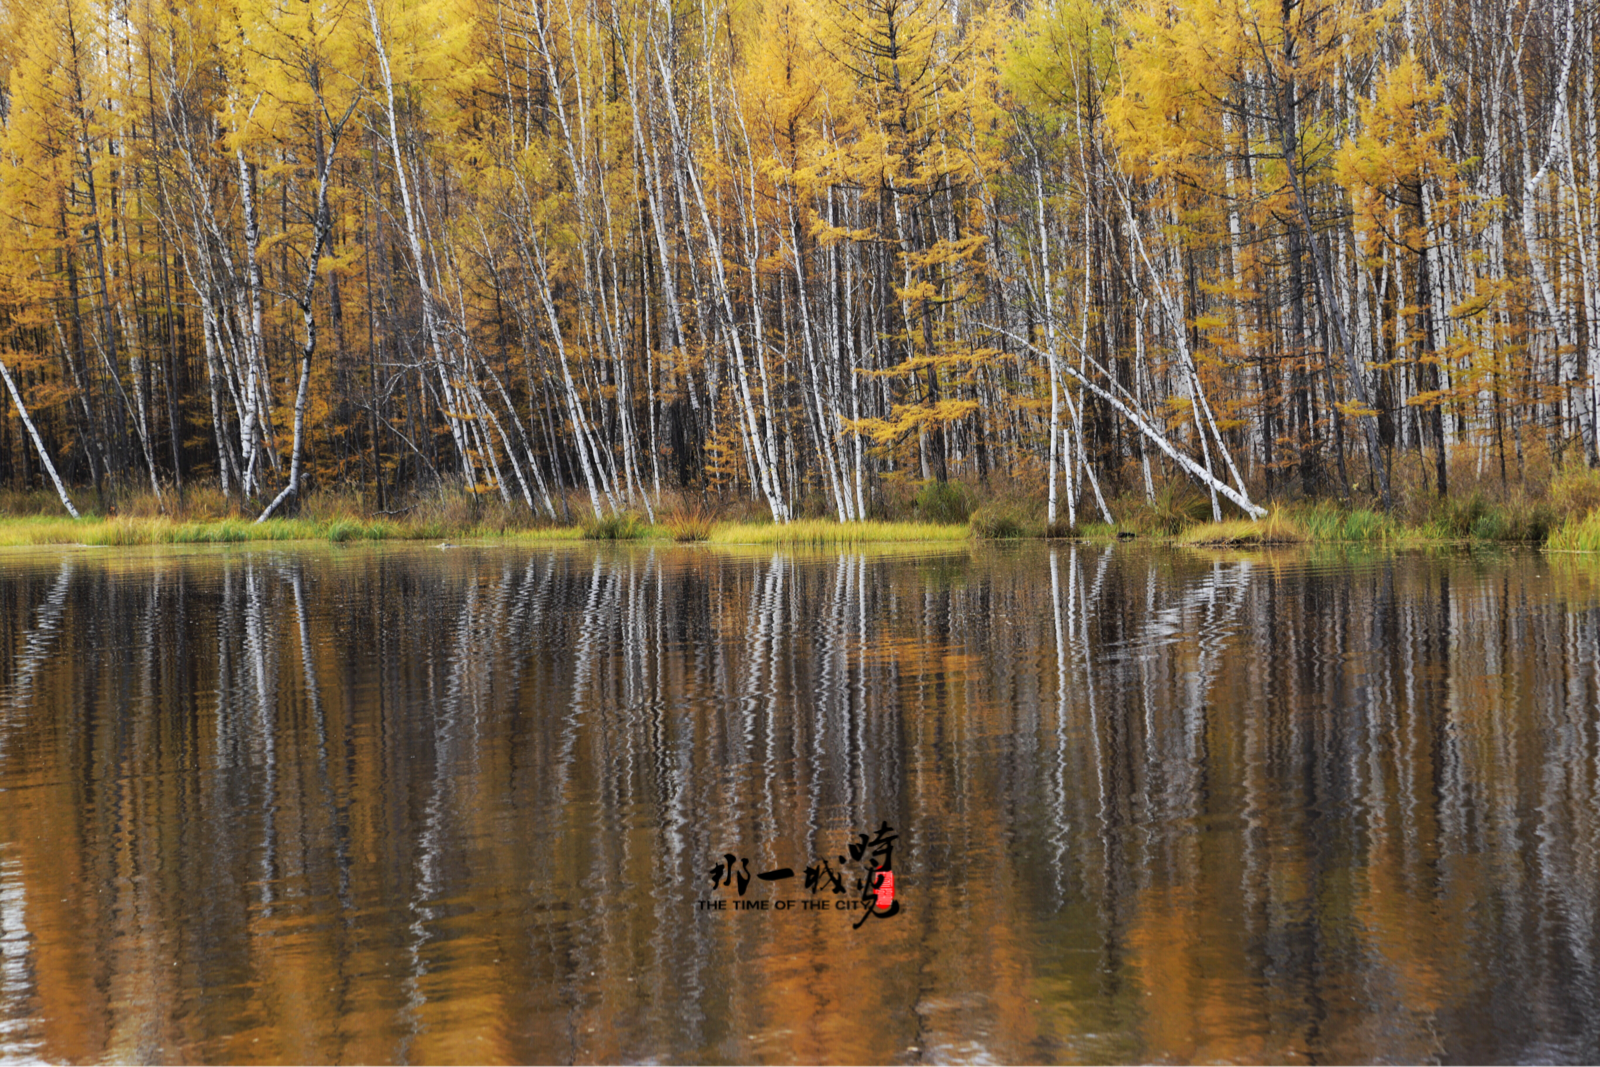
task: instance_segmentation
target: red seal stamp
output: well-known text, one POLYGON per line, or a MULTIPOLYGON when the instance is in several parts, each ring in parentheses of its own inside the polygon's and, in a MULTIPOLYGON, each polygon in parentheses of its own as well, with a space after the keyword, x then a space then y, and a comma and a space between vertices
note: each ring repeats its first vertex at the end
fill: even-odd
POLYGON ((875 906, 879 909, 889 909, 893 903, 894 897, 894 874, 891 869, 878 872, 875 888, 876 899, 875 906))

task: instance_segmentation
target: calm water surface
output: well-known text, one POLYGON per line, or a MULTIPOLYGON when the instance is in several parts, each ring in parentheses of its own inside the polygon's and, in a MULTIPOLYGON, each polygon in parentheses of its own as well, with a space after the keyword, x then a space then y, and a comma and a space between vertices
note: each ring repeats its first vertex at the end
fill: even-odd
POLYGON ((1035 546, 866 556, 630 549, 57 550, 0 556, 0 1057, 59 1061, 1549 1061, 1600 1061, 1600 567, 1579 557, 1243 555, 1035 546), (888 824, 899 913, 862 919, 852 843, 888 824), (790 867, 790 879, 713 886, 712 870, 731 854, 752 874, 790 867), (804 877, 826 860, 846 891, 804 877))

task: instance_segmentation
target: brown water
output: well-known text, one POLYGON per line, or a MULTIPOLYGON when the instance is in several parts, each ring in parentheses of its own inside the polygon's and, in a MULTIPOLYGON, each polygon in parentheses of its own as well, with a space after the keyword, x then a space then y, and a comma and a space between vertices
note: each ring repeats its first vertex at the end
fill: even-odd
POLYGON ((361 549, 13 552, 0 557, 0 1055, 57 1061, 1494 1061, 1600 1060, 1600 566, 1576 557, 1237 556, 1036 545, 930 554, 801 556, 660 549, 361 549), (857 883, 875 850, 848 851, 887 823, 898 912, 863 917, 857 883), (740 875, 792 868, 793 878, 713 886, 711 871, 731 853, 740 875), (845 891, 804 876, 825 860, 845 891))

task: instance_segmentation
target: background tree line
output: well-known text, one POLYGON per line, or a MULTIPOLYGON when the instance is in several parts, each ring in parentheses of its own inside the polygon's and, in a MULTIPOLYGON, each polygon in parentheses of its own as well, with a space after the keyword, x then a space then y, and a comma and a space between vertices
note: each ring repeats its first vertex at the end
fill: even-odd
POLYGON ((255 514, 291 508, 308 486, 356 490, 382 512, 417 490, 455 482, 552 518, 644 510, 681 489, 758 499, 777 521, 807 511, 853 520, 871 514, 887 480, 1032 478, 1047 485, 1049 520, 1076 523, 1177 474, 1246 512, 1267 496, 1335 494, 1389 501, 1400 473, 1447 493, 1451 464, 1514 480, 1531 461, 1595 462, 1600 293, 1595 4, 1566 0, 1112 0, 986 6, 967 0, 113 0, 9 1, 0 7, 0 355, 10 407, 0 426, 0 478, 14 486, 147 487, 161 500, 203 479, 255 514))

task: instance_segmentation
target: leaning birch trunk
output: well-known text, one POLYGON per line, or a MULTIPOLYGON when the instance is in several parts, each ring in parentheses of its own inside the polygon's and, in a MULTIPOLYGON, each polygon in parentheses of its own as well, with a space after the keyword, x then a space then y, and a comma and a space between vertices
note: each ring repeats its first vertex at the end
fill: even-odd
MULTIPOLYGON (((1229 266, 1236 295, 1246 291, 1242 259, 1242 227, 1239 209, 1240 193, 1236 176, 1232 146, 1224 151, 1224 178, 1228 204, 1228 226, 1229 266)), ((1232 302, 1235 341, 1241 354, 1250 351, 1246 320, 1246 303, 1237 295, 1232 302)), ((1258 420, 1258 436, 1264 442, 1270 426, 1267 404, 1263 401, 1256 404, 1258 420)), ((1231 112, 1223 111, 1222 128, 1225 144, 1233 136, 1231 112)), ((1247 116, 1242 138, 1244 144, 1249 144, 1249 125, 1247 116)), ((1253 468, 1255 460, 1247 451, 1246 466, 1253 468)))
MULTIPOLYGON (((567 4, 568 33, 572 70, 571 81, 578 99, 574 111, 578 126, 575 133, 563 91, 552 94, 552 101, 573 185, 572 201, 577 210, 580 237, 577 243, 583 279, 579 297, 578 340, 581 344, 587 331, 590 351, 603 348, 609 353, 608 330, 602 327, 606 320, 605 297, 585 236, 597 232, 592 216, 586 148, 590 141, 587 125, 588 106, 584 90, 576 41, 572 40, 574 16, 567 4)), ((566 355, 564 335, 557 318, 548 266, 540 255, 541 297, 556 338, 579 450, 597 519, 601 515, 594 486, 596 477, 614 514, 619 514, 631 488, 627 483, 629 458, 625 449, 623 475, 624 483, 619 489, 614 455, 600 443, 600 434, 589 429, 566 355)), ((533 24, 539 54, 551 71, 560 69, 559 57, 553 44, 549 11, 536 14, 533 24)), ((596 381, 592 385, 594 395, 601 395, 596 381)))
POLYGON ((783 515, 779 521, 788 521, 789 511, 783 485, 777 438, 777 425, 772 406, 772 390, 764 350, 766 333, 763 323, 759 273, 760 217, 757 205, 756 175, 752 143, 745 125, 740 104, 736 99, 731 102, 731 111, 738 121, 740 134, 745 147, 745 169, 748 181, 745 187, 748 197, 746 210, 742 213, 745 223, 746 266, 750 285, 751 312, 753 319, 753 349, 760 380, 762 415, 763 413, 761 446, 766 449, 772 481, 783 515))
MULTIPOLYGON (((1242 505, 1249 514, 1266 513, 1249 502, 1248 492, 1216 425, 1189 349, 1182 310, 1152 261, 1144 241, 1143 234, 1132 212, 1131 199, 1118 181, 1117 191, 1122 202, 1126 222, 1163 308, 1171 325, 1185 372, 1191 384, 1196 416, 1196 428, 1206 453, 1207 467, 1210 463, 1206 431, 1208 427, 1234 480, 1237 492, 1231 490, 1225 495, 1232 500, 1246 502, 1242 505)), ((1204 479, 1207 485, 1218 484, 1218 480, 1208 472, 1204 479)))
POLYGON ((289 480, 285 487, 263 511, 255 521, 260 524, 279 509, 284 502, 298 493, 301 469, 304 434, 304 413, 307 399, 310 363, 316 342, 316 329, 312 301, 308 298, 300 303, 303 315, 305 335, 293 414, 292 443, 289 480))
MULTIPOLYGON (((191 223, 195 241, 194 253, 181 256, 184 276, 200 301, 202 335, 213 436, 217 450, 217 464, 221 491, 225 499, 231 496, 231 463, 227 429, 224 424, 219 385, 217 311, 213 303, 208 267, 201 266, 201 276, 196 275, 195 259, 206 256, 204 233, 197 212, 191 223)), ((181 229, 174 229, 174 244, 181 246, 181 229)), ((162 200, 170 203, 163 185, 162 200)))
MULTIPOLYGON (((1569 188, 1579 237, 1582 265, 1584 308, 1587 326, 1587 349, 1590 361, 1589 387, 1587 393, 1591 422, 1600 423, 1600 374, 1595 373, 1593 361, 1600 356, 1600 203, 1596 202, 1594 191, 1600 165, 1600 117, 1597 113, 1596 82, 1596 59, 1593 49, 1582 52, 1584 68, 1582 101, 1584 117, 1582 158, 1587 164, 1588 211, 1584 212, 1579 204, 1578 185, 1570 137, 1568 141, 1569 188)), ((1585 20, 1583 32, 1585 40, 1593 40, 1595 17, 1592 10, 1585 20)), ((1589 459, 1591 464, 1600 464, 1600 440, 1596 439, 1589 459)), ((1600 437, 1600 425, 1596 425, 1596 437, 1600 437)))
MULTIPOLYGON (((181 257, 185 278, 201 303, 202 319, 214 437, 217 443, 219 474, 224 497, 231 497, 230 475, 237 483, 242 496, 248 498, 253 492, 250 471, 254 464, 250 439, 241 428, 254 409, 254 395, 248 391, 241 397, 236 343, 228 326, 228 288, 237 289, 237 273, 213 205, 207 178, 203 176, 188 126, 178 121, 180 114, 168 108, 168 127, 181 160, 186 181, 183 186, 189 214, 188 227, 174 227, 174 244, 181 244, 179 233, 192 233, 194 251, 181 257), (233 427, 227 423, 222 402, 222 385, 233 400, 240 421, 233 427), (218 278, 213 255, 225 272, 223 280, 218 278), (232 450, 235 439, 241 444, 238 455, 232 450)), ((254 213, 248 184, 241 189, 241 207, 245 215, 247 248, 253 258, 259 227, 252 231, 254 213)))
POLYGON ((593 512, 597 520, 604 517, 601 501, 602 488, 613 513, 620 511, 609 484, 597 484, 597 477, 604 479, 604 472, 591 457, 591 449, 598 447, 591 440, 590 431, 583 410, 582 401, 571 372, 566 352, 565 334, 553 299, 547 264, 535 238, 525 234, 522 244, 538 284, 537 293, 554 340, 568 413, 573 425, 573 437, 593 512))
POLYGON ((598 181, 600 215, 604 223, 604 238, 599 243, 597 271, 602 278, 609 277, 610 300, 607 308, 607 291, 605 285, 597 285, 596 318, 602 326, 601 334, 614 366, 618 428, 623 453, 622 494, 630 500, 635 488, 645 509, 647 522, 655 523, 654 507, 643 483, 643 465, 639 457, 641 436, 636 421, 630 371, 626 357, 627 324, 624 312, 626 303, 620 290, 621 269, 612 250, 616 244, 616 231, 607 184, 598 181), (611 262, 607 271, 605 261, 609 254, 611 262))
MULTIPOLYGON (((1062 374, 1078 381, 1083 387, 1119 412, 1140 432, 1205 487, 1227 498, 1253 518, 1266 517, 1266 509, 1251 502, 1247 496, 1216 477, 1179 450, 1132 405, 1098 384, 1069 363, 1062 363, 1062 374)), ((987 328, 1042 357, 1047 355, 1030 341, 998 326, 990 324, 987 328)), ((1109 381, 1116 381, 1106 370, 1084 354, 1084 362, 1109 381)))
MULTIPOLYGON (((712 224, 710 210, 700 172, 689 149, 689 142, 670 83, 670 75, 660 50, 656 45, 656 61, 663 78, 662 92, 675 148, 682 159, 701 221, 708 254, 716 308, 722 320, 720 326, 728 341, 735 369, 744 430, 749 440, 749 450, 754 456, 760 485, 776 523, 788 522, 788 509, 777 480, 777 472, 770 467, 758 421, 731 291, 723 266, 722 241, 712 224)), ((758 336, 756 358, 761 358, 758 336)))
MULTIPOLYGON (((665 187, 657 139, 645 136, 640 115, 648 117, 639 94, 640 70, 635 53, 641 46, 635 33, 629 40, 629 48, 623 50, 622 59, 629 95, 633 129, 645 182, 650 219, 650 228, 657 248, 660 282, 670 330, 668 350, 679 357, 685 348, 687 335, 677 285, 673 256, 669 250, 667 207, 665 187)), ((652 438, 656 431, 656 381, 653 368, 648 376, 651 397, 650 404, 652 438)), ((693 412, 698 416, 701 404, 692 384, 692 376, 686 372, 686 396, 693 412)), ((653 445, 651 452, 652 473, 659 499, 659 449, 653 445)))
POLYGON ((28 411, 21 395, 4 361, 0 358, 0 377, 2 377, 37 453, 48 473, 64 507, 73 518, 80 518, 79 513, 74 506, 41 439, 28 411))
MULTIPOLYGON (((1537 170, 1526 174, 1523 186, 1521 224, 1529 262, 1545 313, 1556 331, 1562 408, 1569 424, 1576 421, 1587 443, 1593 440, 1593 426, 1582 417, 1590 405, 1573 401, 1572 388, 1577 377, 1577 351, 1567 326, 1567 317, 1560 308, 1538 232, 1536 210, 1539 191, 1554 163, 1559 162, 1565 153, 1569 77, 1576 38, 1573 3, 1569 0, 1566 6, 1566 38, 1560 71, 1556 83, 1556 97, 1551 109, 1546 152, 1537 170)), ((1524 129, 1528 126, 1520 69, 1517 74, 1518 102, 1524 117, 1524 129)))
MULTIPOLYGON (((532 450, 528 429, 523 423, 499 374, 486 359, 479 364, 495 389, 505 408, 507 418, 515 430, 524 458, 538 488, 541 503, 550 519, 555 520, 557 515, 548 486, 532 450)), ((522 484, 529 509, 533 510, 534 504, 512 443, 496 418, 495 425, 501 434, 517 475, 522 484)), ((492 274, 498 276, 500 269, 486 231, 480 221, 478 230, 492 274)), ((458 292, 463 288, 458 276, 456 283, 458 292)))
MULTIPOLYGON (((132 416, 141 452, 147 467, 152 492, 160 509, 164 512, 165 506, 150 448, 142 401, 137 407, 129 403, 117 365, 120 336, 118 332, 122 309, 119 302, 114 308, 103 229, 99 223, 100 210, 87 116, 81 106, 77 111, 79 144, 84 168, 82 189, 87 201, 87 217, 95 222, 89 227, 93 235, 94 265, 99 286, 98 306, 91 300, 103 332, 104 342, 100 355, 123 403, 124 409, 132 416)), ((78 72, 75 62, 72 71, 75 87, 82 101, 82 84, 77 82, 78 72)), ((132 365, 136 393, 138 389, 138 360, 134 355, 132 365)))
MULTIPOLYGON (((1600 314, 1600 272, 1597 268, 1592 234, 1580 199, 1570 136, 1567 140, 1563 183, 1572 237, 1571 244, 1576 245, 1578 273, 1581 282, 1578 295, 1585 325, 1582 342, 1591 362, 1600 350, 1600 322, 1595 321, 1600 314)), ((1579 406, 1583 423, 1586 460, 1592 467, 1597 459, 1596 420, 1594 384, 1596 377, 1592 368, 1576 402, 1579 406)))
MULTIPOLYGON (((1089 324, 1091 301, 1092 256, 1093 252, 1092 221, 1088 183, 1089 179, 1087 160, 1082 147, 1084 137, 1080 118, 1078 123, 1080 168, 1084 182, 1083 197, 1083 286, 1081 296, 1079 337, 1077 346, 1080 353, 1087 353, 1089 346, 1089 324)), ((1077 460, 1090 484, 1102 519, 1108 525, 1113 525, 1114 521, 1103 496, 1098 478, 1089 460, 1086 446, 1083 419, 1084 403, 1075 403, 1068 390, 1065 398, 1077 446, 1077 460)), ((1068 457, 1069 469, 1073 460, 1068 457)))
POLYGON ((385 114, 389 128, 389 141, 396 182, 400 190, 407 242, 417 274, 425 336, 437 362, 440 382, 446 401, 445 416, 460 458, 464 475, 470 480, 476 480, 470 450, 462 422, 455 413, 463 409, 462 401, 467 390, 452 381, 439 328, 437 306, 430 281, 428 264, 424 256, 419 223, 420 205, 414 202, 406 165, 402 156, 393 82, 387 50, 374 0, 368 0, 367 5, 376 55, 385 93, 385 114))
POLYGON ((314 302, 320 260, 332 230, 329 196, 333 165, 344 130, 359 101, 359 96, 337 123, 330 124, 328 151, 319 164, 318 183, 313 228, 313 244, 308 256, 302 292, 294 295, 303 315, 304 338, 294 409, 289 481, 284 488, 255 520, 258 524, 273 515, 284 503, 299 492, 303 457, 304 417, 308 391, 310 363, 317 341, 314 302))

